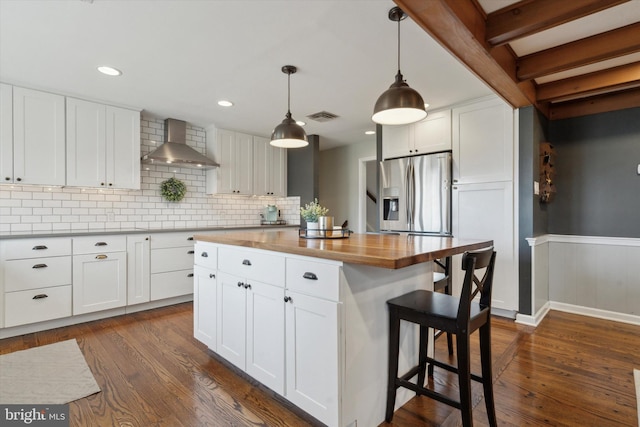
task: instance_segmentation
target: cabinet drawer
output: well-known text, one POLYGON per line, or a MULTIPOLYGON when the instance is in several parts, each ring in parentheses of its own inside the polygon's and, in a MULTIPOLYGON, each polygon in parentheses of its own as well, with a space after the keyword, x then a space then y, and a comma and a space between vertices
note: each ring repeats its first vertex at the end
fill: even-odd
POLYGON ((82 254, 118 252, 126 251, 126 235, 119 235, 115 236, 86 236, 73 238, 73 255, 82 254))
POLYGON ((0 241, 0 259, 5 260, 44 257, 71 255, 71 238, 35 238, 33 239, 20 239, 8 241, 0 241))
POLYGON ((274 255, 258 251, 254 251, 231 248, 226 246, 218 248, 218 269, 247 279, 255 280, 274 285, 284 287, 285 271, 285 260, 284 256, 274 255))
POLYGON ((195 264, 206 268, 213 269, 213 270, 217 269, 217 247, 211 243, 201 242, 197 242, 195 245, 195 264))
POLYGON ((37 289, 15 292, 10 292, 5 294, 5 327, 11 327, 26 324, 33 323, 71 316, 72 312, 72 294, 71 285, 61 286, 41 289, 37 289))
POLYGON ((286 267, 286 287, 290 290, 334 301, 339 301, 340 266, 322 263, 307 260, 287 258, 286 267))
POLYGON ((6 261, 4 264, 4 276, 5 292, 22 291, 32 289, 71 284, 71 256, 65 256, 61 257, 53 257, 6 261))
POLYGON ((151 235, 151 249, 159 248, 182 247, 186 247, 193 246, 195 242, 193 236, 195 232, 168 232, 166 233, 155 233, 151 235))
POLYGON ((193 269, 194 261, 194 248, 186 247, 179 247, 175 248, 151 249, 151 273, 157 273, 189 269, 193 269))
POLYGON ((193 269, 185 270, 154 274, 151 275, 151 281, 150 298, 152 301, 185 295, 192 294, 194 281, 193 274, 193 269))

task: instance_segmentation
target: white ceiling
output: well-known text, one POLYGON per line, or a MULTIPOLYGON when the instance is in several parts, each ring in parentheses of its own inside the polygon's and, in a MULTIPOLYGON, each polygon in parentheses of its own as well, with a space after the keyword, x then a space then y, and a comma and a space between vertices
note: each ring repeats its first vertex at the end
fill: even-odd
MULTIPOLYGON (((0 81, 118 105, 140 108, 147 114, 161 118, 177 118, 201 127, 214 126, 265 136, 285 117, 287 102, 287 79, 280 69, 285 64, 297 65, 298 73, 291 76, 291 109, 294 119, 307 121, 306 133, 321 135, 321 149, 373 139, 363 133, 376 128, 370 118, 375 100, 393 81, 396 71, 397 24, 387 18, 388 9, 396 5, 389 0, 95 0, 0 0, 0 81), (324 110, 340 116, 332 122, 318 123, 304 117, 324 110), (110 65, 124 71, 121 77, 107 77, 95 71, 98 65, 110 65), (225 109, 216 104, 219 99, 230 99, 236 106, 225 109)), ((435 42, 411 20, 407 19, 401 23, 401 68, 407 82, 435 109, 490 94, 490 90, 435 42)), ((501 8, 506 2, 497 1, 501 8)))

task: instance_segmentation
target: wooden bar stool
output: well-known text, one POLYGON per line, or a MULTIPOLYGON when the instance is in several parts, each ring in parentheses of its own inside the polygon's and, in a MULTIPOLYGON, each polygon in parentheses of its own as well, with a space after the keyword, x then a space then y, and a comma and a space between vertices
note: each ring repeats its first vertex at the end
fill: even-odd
POLYGON ((414 291, 387 301, 389 309, 389 330, 388 377, 386 421, 392 422, 397 388, 403 387, 461 410, 463 425, 469 427, 473 426, 472 411, 471 380, 482 382, 488 418, 490 426, 497 426, 495 414, 492 380, 490 323, 491 317, 491 292, 496 254, 492 247, 483 250, 464 253, 462 260, 462 268, 465 274, 461 296, 457 298, 443 293, 421 290, 414 291), (420 325, 419 364, 398 378, 399 335, 401 319, 420 325), (427 355, 428 328, 432 328, 453 334, 456 338, 457 367, 435 360, 427 355), (460 399, 457 401, 424 386, 427 363, 458 374, 460 399), (470 373, 470 334, 479 329, 482 376, 470 373), (418 378, 415 384, 409 381, 417 374, 418 378), (479 270, 485 270, 482 278, 478 278, 479 270), (480 302, 472 300, 480 292, 480 302))

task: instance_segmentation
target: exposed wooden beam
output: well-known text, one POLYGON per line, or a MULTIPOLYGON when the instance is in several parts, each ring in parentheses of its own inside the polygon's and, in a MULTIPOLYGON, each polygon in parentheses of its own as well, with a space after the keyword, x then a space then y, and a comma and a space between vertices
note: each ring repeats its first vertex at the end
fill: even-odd
POLYGON ((551 104, 549 111, 549 119, 556 120, 570 118, 619 110, 640 107, 640 89, 627 90, 629 91, 612 93, 588 98, 554 104, 551 104))
MULTIPOLYGON (((471 1, 451 0, 394 0, 410 17, 455 57, 459 59, 467 68, 482 80, 515 109, 535 103, 535 99, 530 99, 515 81, 515 58, 511 58, 513 74, 509 74, 497 60, 487 52, 484 40, 484 17, 475 7, 471 1)), ((528 91, 531 97, 532 91, 528 91)))
POLYGON ((636 23, 624 27, 562 45, 522 57, 517 62, 517 77, 521 80, 527 80, 606 60, 640 51, 640 23, 636 23))
POLYGON ((493 46, 504 44, 512 41, 562 24, 611 7, 630 0, 524 0, 517 3, 491 13, 487 16, 486 33, 486 40, 493 46))
POLYGON ((537 95, 538 100, 547 101, 561 101, 575 98, 600 94, 606 91, 615 91, 638 87, 640 86, 640 62, 634 63, 586 74, 578 76, 544 84, 538 86, 537 95))

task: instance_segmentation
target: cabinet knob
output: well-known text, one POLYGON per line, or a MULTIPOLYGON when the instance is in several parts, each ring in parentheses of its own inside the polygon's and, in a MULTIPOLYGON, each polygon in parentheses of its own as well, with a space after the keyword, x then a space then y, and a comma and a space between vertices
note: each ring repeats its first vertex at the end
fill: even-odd
POLYGON ((33 269, 37 269, 46 268, 49 267, 45 264, 37 264, 32 267, 33 269))
POLYGON ((244 284, 244 288, 247 289, 251 289, 251 285, 247 283, 248 284, 244 284))
POLYGON ((46 294, 39 294, 37 295, 36 295, 31 299, 35 300, 47 298, 49 296, 46 294))
POLYGON ((286 297, 285 295, 284 300, 285 303, 290 302, 292 303, 293 302, 291 297, 287 296, 286 297))
POLYGON ((9 177, 5 177, 6 182, 7 181, 10 181, 11 178, 9 177))
POLYGON ((148 241, 149 241, 149 237, 146 237, 145 240, 148 241))
POLYGON ((189 254, 194 254, 195 251, 194 250, 190 250, 186 253, 189 254))
POLYGON ((100 185, 103 186, 106 184, 103 182, 102 181, 100 185))
POLYGON ((243 287, 244 285, 244 283, 242 282, 238 282, 237 285, 239 287, 243 287))
POLYGON ((22 178, 19 177, 15 180, 19 182, 22 181, 22 178))
POLYGON ((186 239, 189 241, 193 241, 194 240, 193 236, 191 236, 186 239))
POLYGON ((114 184, 110 183, 107 185, 111 186, 114 184))
POLYGON ((189 273, 188 275, 187 273, 187 277, 194 277, 194 274, 193 273, 189 273))
POLYGON ((214 279, 215 278, 215 274, 211 273, 212 274, 209 274, 210 279, 214 279))

